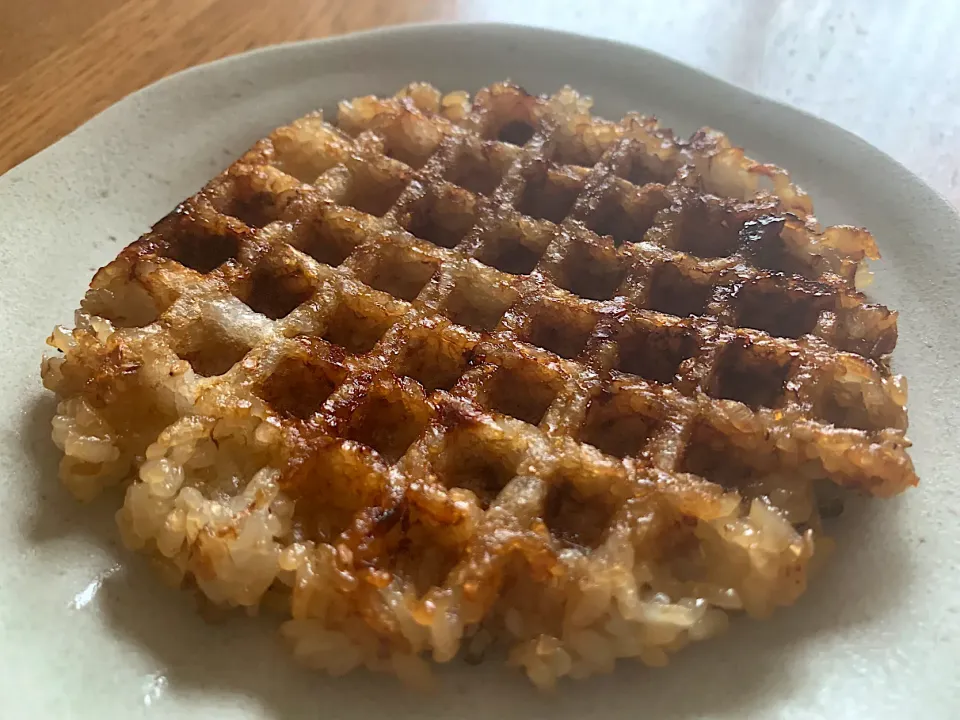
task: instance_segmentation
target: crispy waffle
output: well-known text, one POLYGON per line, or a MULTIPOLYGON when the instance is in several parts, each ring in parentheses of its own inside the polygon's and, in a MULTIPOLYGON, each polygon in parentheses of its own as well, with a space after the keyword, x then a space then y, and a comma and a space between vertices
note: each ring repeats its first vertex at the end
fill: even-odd
POLYGON ((117 521, 127 544, 153 554, 173 583, 191 585, 217 606, 274 607, 285 617, 281 630, 301 660, 335 674, 363 666, 423 681, 432 659, 477 661, 498 646, 539 685, 610 670, 621 656, 660 666, 672 651, 724 629, 728 610, 762 616, 797 599, 822 548, 820 508, 833 485, 888 497, 917 482, 906 448, 905 382, 887 364, 897 338, 896 313, 868 301, 856 288, 877 248, 865 229, 818 226, 809 198, 777 167, 755 163, 719 133, 705 128, 685 142, 641 114, 610 122, 590 115, 590 101, 567 87, 548 99, 502 83, 469 95, 415 83, 391 98, 362 97, 340 105, 335 124, 314 113, 274 131, 95 275, 72 330, 57 329, 49 342, 63 354, 44 361, 43 382, 61 397, 52 436, 64 453, 60 476, 81 499, 118 483, 126 494, 117 521))

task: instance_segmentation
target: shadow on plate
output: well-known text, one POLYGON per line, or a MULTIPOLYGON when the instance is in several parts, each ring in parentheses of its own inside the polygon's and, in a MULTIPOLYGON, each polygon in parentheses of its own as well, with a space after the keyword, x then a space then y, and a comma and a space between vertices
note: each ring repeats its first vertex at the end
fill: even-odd
POLYGON ((782 609, 766 622, 738 619, 723 637, 691 646, 674 657, 667 668, 649 669, 636 662, 622 661, 612 675, 561 684, 555 693, 539 693, 516 671, 490 662, 475 668, 458 662, 439 668, 437 689, 430 694, 406 689, 395 679, 359 671, 343 678, 331 678, 306 671, 294 662, 275 631, 275 620, 232 615, 213 625, 200 617, 189 594, 162 586, 146 559, 121 548, 113 516, 118 500, 116 492, 84 506, 74 501, 55 478, 59 453, 48 438, 55 403, 48 395, 34 403, 25 421, 24 450, 40 472, 38 512, 25 531, 38 544, 65 537, 83 537, 114 553, 121 569, 105 579, 95 602, 120 640, 150 653, 164 671, 168 692, 180 698, 199 697, 236 710, 238 696, 244 696, 268 717, 308 717, 325 713, 360 718, 381 715, 387 706, 392 718, 452 717, 597 718, 644 716, 676 720, 701 717, 737 717, 765 715, 801 687, 808 671, 798 650, 819 637, 847 631, 870 619, 875 621, 900 602, 911 572, 906 545, 888 541, 882 554, 868 550, 895 525, 898 502, 851 502, 831 530, 839 548, 795 607, 782 609))

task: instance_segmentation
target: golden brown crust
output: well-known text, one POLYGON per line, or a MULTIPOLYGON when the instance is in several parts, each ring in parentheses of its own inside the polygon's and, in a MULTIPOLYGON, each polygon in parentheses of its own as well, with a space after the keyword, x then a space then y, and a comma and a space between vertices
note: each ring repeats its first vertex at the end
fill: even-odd
POLYGON ((612 123, 589 115, 589 102, 568 88, 547 99, 501 83, 469 96, 414 84, 391 99, 361 98, 342 104, 336 125, 313 113, 275 131, 96 274, 72 333, 57 331, 51 341, 66 354, 45 364, 44 381, 63 398, 55 436, 66 452, 62 474, 80 495, 133 476, 119 520, 129 543, 150 548, 217 603, 255 605, 268 590, 288 598, 298 653, 333 672, 345 656, 374 667, 429 650, 441 661, 490 633, 507 638, 535 683, 605 669, 596 643, 655 665, 687 641, 711 633, 721 607, 764 614, 801 593, 819 525, 814 484, 823 479, 886 497, 918 482, 906 450, 905 384, 887 366, 897 338, 896 313, 868 302, 855 286, 858 268, 879 255, 869 232, 841 226, 820 230, 809 199, 780 168, 754 163, 717 131, 703 130, 684 143, 643 115, 612 123), (346 637, 339 662, 316 648, 346 637))

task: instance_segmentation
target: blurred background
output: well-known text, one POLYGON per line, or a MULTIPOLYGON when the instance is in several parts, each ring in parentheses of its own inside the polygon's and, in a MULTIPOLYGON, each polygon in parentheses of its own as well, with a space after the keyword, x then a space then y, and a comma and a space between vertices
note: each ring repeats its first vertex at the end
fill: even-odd
POLYGON ((26 3, 0 2, 0 154, 0 174, 43 148, 120 98, 160 78, 193 65, 273 43, 324 37, 399 23, 438 21, 500 21, 564 29, 638 44, 694 66, 733 83, 824 117, 858 134, 903 162, 960 207, 960 2, 928 0, 688 0, 682 1, 610 0, 597 4, 582 0, 66 0, 32 0, 26 3))

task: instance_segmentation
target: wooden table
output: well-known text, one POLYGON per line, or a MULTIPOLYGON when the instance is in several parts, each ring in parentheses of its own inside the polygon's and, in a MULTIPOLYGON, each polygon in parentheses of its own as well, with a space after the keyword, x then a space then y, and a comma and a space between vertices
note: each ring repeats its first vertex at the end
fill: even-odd
POLYGON ((20 4, 7 0, 0 8, 0 173, 21 162, 128 93, 182 68, 270 43, 339 34, 385 24, 435 20, 499 20, 555 27, 629 41, 658 51, 747 88, 813 112, 855 132, 900 160, 960 207, 960 3, 921 0, 908 3, 883 0, 707 0, 663 3, 638 0, 605 0, 597 11, 589 2, 553 0, 88 0, 34 0, 20 4))

